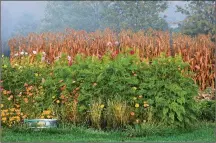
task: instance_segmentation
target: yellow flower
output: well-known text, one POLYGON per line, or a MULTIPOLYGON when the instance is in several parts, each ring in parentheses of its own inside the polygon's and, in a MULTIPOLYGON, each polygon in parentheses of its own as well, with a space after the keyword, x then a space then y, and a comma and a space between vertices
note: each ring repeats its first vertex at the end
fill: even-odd
POLYGON ((38 75, 38 73, 35 73, 36 78, 38 75))
POLYGON ((5 105, 1 104, 1 108, 5 107, 3 106, 5 105))
POLYGON ((14 110, 15 112, 15 108, 10 108, 12 109, 8 109, 13 112, 14 110))
POLYGON ((138 102, 137 104, 136 102, 135 107, 138 108, 139 106, 138 102))
POLYGON ((104 108, 104 104, 103 104, 99 107, 104 108))
POLYGON ((5 121, 8 119, 5 117, 4 117, 0 120, 5 121))
POLYGON ((42 119, 44 119, 44 116, 39 117, 42 119))
POLYGON ((58 100, 55 102, 60 103, 60 101, 58 100))
POLYGON ((53 100, 55 97, 56 96, 52 96, 53 100))
POLYGON ((5 116, 5 113, 3 112, 1 112, 1 116, 5 116))
POLYGON ((15 116, 14 118, 16 121, 20 121, 20 117, 19 116, 15 116))

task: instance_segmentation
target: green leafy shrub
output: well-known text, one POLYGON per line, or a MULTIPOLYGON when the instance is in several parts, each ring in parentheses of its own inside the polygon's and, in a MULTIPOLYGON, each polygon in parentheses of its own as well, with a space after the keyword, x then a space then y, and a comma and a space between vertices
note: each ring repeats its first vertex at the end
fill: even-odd
POLYGON ((148 103, 152 106, 153 118, 152 117, 153 122, 163 122, 164 124, 178 126, 182 127, 186 127, 196 120, 197 105, 193 97, 197 95, 198 87, 194 83, 191 77, 191 73, 187 70, 188 64, 183 62, 180 56, 174 58, 170 57, 166 57, 162 55, 160 57, 153 59, 151 64, 148 69, 144 70, 140 70, 139 76, 141 83, 138 88, 139 89, 137 93, 142 95, 146 98, 148 103))
POLYGON ((213 100, 207 101, 209 100, 202 100, 204 101, 199 101, 199 118, 200 120, 209 121, 215 121, 215 117, 216 113, 215 110, 216 112, 215 108, 216 110, 216 102, 213 100))
MULTIPOLYGON (((84 57, 81 55, 77 55, 71 66, 67 66, 67 58, 65 54, 53 65, 47 66, 45 65, 41 66, 35 62, 34 65, 26 65, 20 68, 20 65, 15 67, 11 67, 7 59, 3 63, 4 68, 2 74, 4 92, 3 100, 4 108, 13 108, 16 103, 27 118, 31 118, 40 117, 44 110, 52 110, 53 116, 64 122, 81 123, 89 123, 93 121, 94 126, 98 128, 105 125, 109 127, 122 128, 129 124, 156 123, 161 123, 167 126, 171 126, 186 127, 196 121, 197 109, 197 103, 193 100, 197 93, 198 89, 191 77, 192 75, 188 70, 188 64, 183 62, 180 56, 173 57, 166 57, 162 54, 159 58, 152 59, 151 64, 141 61, 136 54, 129 54, 119 54, 112 60, 108 54, 104 56, 100 59, 96 57, 84 57), (99 107, 98 98, 104 106, 103 112, 99 107), (89 115, 89 110, 93 111, 98 114, 89 115), (91 104, 93 100, 95 107, 91 104), (117 100, 119 98, 122 100, 117 100)), ((38 61, 41 57, 38 54, 38 61)))

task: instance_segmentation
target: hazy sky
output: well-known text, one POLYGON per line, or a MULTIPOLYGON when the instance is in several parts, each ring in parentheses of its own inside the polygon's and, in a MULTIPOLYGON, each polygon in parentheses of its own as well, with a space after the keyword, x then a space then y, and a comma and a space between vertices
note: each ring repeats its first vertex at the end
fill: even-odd
POLYGON ((2 1, 1 3, 1 7, 3 7, 9 10, 9 11, 12 15, 14 19, 16 19, 22 15, 22 14, 27 12, 32 14, 37 18, 39 18, 43 16, 46 4, 46 1, 2 1))

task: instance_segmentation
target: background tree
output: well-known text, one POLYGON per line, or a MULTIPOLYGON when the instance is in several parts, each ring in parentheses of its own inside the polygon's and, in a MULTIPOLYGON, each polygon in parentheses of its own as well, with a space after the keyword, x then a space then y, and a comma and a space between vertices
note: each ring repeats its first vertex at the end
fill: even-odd
POLYGON ((164 11, 168 7, 167 2, 155 1, 104 1, 106 2, 98 1, 66 1, 62 2, 48 2, 46 9, 45 17, 43 21, 43 30, 63 30, 68 27, 78 30, 94 31, 98 29, 111 28, 115 30, 126 29, 130 29, 137 30, 150 28, 157 29, 165 29, 169 26, 164 19, 160 17, 160 13, 164 11))
POLYGON ((186 18, 181 25, 181 30, 184 34, 188 34, 194 36, 200 33, 205 34, 215 34, 216 31, 214 9, 214 5, 215 1, 191 1, 183 7, 181 7, 177 6, 177 12, 181 12, 181 13, 186 15, 187 16, 186 18))
POLYGON ((164 12, 167 8, 168 7, 168 3, 167 2, 159 1, 118 1, 111 3, 108 7, 104 12, 103 19, 104 23, 103 24, 108 27, 110 26, 115 29, 119 30, 124 29, 128 29, 128 28, 132 29, 136 31, 142 29, 146 29, 150 28, 157 29, 162 29, 164 30, 168 28, 168 25, 166 21, 161 16, 160 18, 160 13, 164 12))
POLYGON ((55 2, 57 1, 53 2, 48 2, 45 13, 45 17, 43 20, 43 30, 53 30, 51 31, 59 30, 63 30, 68 27, 73 28, 77 30, 83 30, 83 29, 87 31, 95 31, 95 30, 100 28, 101 22, 101 16, 102 11, 107 7, 106 3, 111 3, 109 2, 89 1, 63 1, 55 2))

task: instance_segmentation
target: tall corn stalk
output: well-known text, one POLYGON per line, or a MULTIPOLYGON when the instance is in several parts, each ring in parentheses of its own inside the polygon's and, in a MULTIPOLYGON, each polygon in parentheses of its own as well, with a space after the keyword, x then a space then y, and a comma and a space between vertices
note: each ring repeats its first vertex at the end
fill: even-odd
MULTIPOLYGON (((139 31, 135 33, 129 30, 124 30, 119 33, 115 33, 109 29, 102 31, 97 31, 88 33, 82 30, 80 31, 76 31, 72 29, 66 29, 65 32, 53 33, 48 32, 40 34, 30 33, 28 36, 24 37, 21 36, 10 39, 9 44, 11 51, 10 60, 12 64, 15 58, 19 57, 21 52, 23 51, 27 52, 30 58, 29 62, 33 62, 36 57, 33 53, 33 51, 40 52, 45 52, 46 56, 44 57, 44 61, 51 64, 60 58, 62 53, 66 53, 73 59, 78 54, 82 54, 85 56, 94 56, 101 57, 108 52, 112 53, 121 52, 126 52, 130 48, 137 52, 142 59, 150 60, 155 57, 159 56, 164 51, 168 57, 171 54, 169 49, 170 45, 169 40, 169 32, 157 31, 150 29, 146 31, 139 31)), ((199 35, 194 38, 185 35, 181 34, 174 34, 172 39, 173 47, 175 54, 181 54, 184 61, 190 63, 190 68, 195 74, 194 81, 199 85, 202 90, 210 86, 215 88, 215 61, 214 54, 215 44, 211 40, 211 35, 199 35)))

